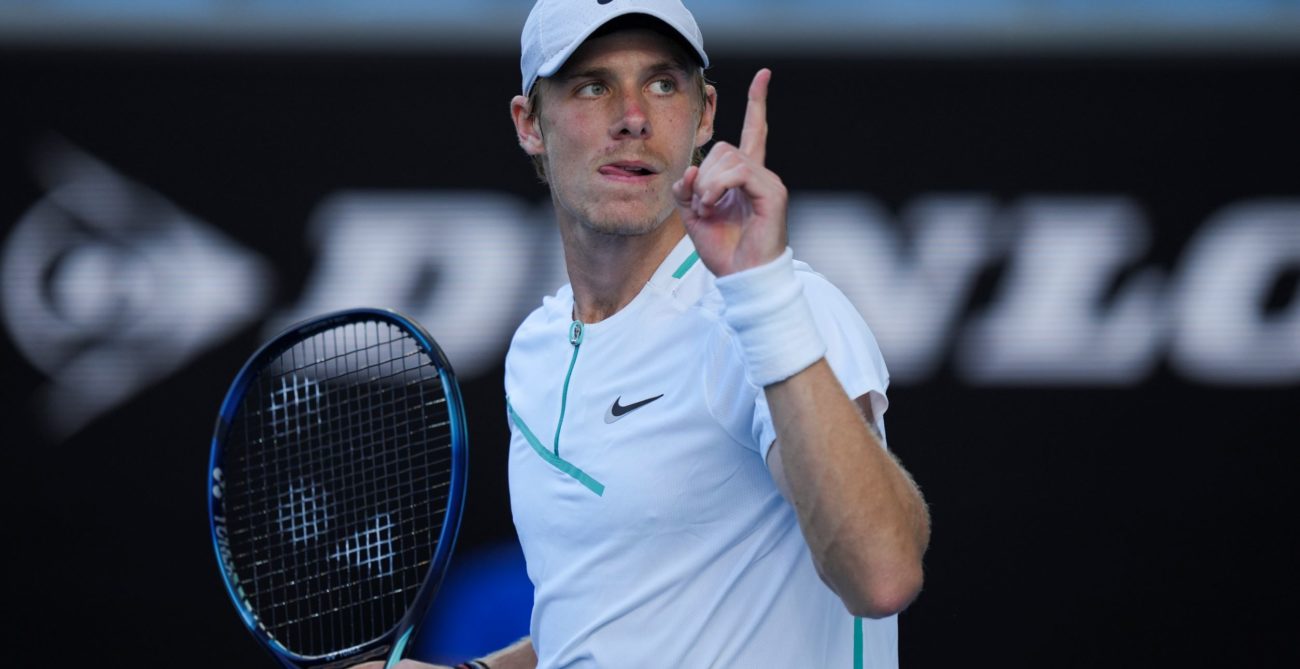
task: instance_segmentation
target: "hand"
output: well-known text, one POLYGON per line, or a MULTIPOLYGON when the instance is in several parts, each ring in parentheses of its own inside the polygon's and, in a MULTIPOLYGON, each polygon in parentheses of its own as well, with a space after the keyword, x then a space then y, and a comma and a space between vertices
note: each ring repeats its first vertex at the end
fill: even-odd
POLYGON ((685 225, 705 266, 716 276, 723 276, 767 263, 781 254, 787 245, 786 220, 788 193, 780 178, 764 166, 767 132, 767 93, 772 71, 765 68, 756 73, 750 88, 739 148, 724 142, 716 143, 700 166, 688 168, 682 178, 673 185, 673 193, 685 225))

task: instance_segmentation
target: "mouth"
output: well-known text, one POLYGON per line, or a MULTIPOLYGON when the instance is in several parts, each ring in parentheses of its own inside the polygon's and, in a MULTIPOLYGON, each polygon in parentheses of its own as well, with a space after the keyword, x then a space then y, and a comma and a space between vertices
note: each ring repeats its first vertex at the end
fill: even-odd
POLYGON ((619 161, 602 165, 598 170, 601 175, 620 180, 626 180, 639 181, 648 179, 658 174, 659 170, 652 165, 639 161, 619 161))

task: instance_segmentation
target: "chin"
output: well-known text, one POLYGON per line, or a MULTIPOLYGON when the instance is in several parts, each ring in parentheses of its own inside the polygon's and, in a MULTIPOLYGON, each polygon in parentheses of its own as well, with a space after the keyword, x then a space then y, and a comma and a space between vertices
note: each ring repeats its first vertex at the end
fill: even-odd
POLYGON ((658 228, 659 224, 654 221, 638 221, 634 222, 620 221, 600 221, 598 222, 589 222, 587 226, 592 231, 611 236, 623 236, 628 237, 641 236, 653 232, 658 228))
POLYGON ((659 229, 672 213, 672 208, 668 207, 667 211, 659 211, 650 213, 643 211, 614 211, 592 212, 592 216, 586 218, 586 227, 593 231, 603 234, 614 236, 639 236, 649 234, 659 229))

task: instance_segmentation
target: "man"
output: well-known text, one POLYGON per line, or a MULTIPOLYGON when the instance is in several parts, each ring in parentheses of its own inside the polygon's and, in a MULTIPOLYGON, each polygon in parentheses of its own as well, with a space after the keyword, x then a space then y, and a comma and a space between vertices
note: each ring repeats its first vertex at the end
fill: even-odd
POLYGON ((896 616, 919 592, 930 523, 921 494, 882 444, 886 372, 873 338, 842 293, 794 260, 786 246, 787 192, 765 163, 768 69, 753 79, 739 146, 718 142, 697 167, 691 156, 712 138, 717 91, 702 80, 708 62, 694 17, 676 0, 539 0, 523 29, 523 93, 510 103, 519 142, 550 186, 570 282, 521 324, 508 353, 505 384, 511 433, 510 480, 512 510, 535 592, 531 637, 463 667, 897 667, 896 616))

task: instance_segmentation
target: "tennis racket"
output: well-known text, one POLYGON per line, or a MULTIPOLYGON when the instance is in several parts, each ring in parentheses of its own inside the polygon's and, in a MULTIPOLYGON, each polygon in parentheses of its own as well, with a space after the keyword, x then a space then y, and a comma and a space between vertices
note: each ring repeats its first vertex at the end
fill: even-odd
POLYGON ((416 323, 390 310, 358 309, 329 314, 294 325, 258 350, 238 373, 221 406, 212 443, 208 480, 210 524, 221 574, 230 597, 246 627, 285 667, 330 669, 387 657, 387 667, 396 663, 437 590, 448 563, 458 531, 467 474, 467 437, 460 393, 450 365, 432 337, 416 323))

